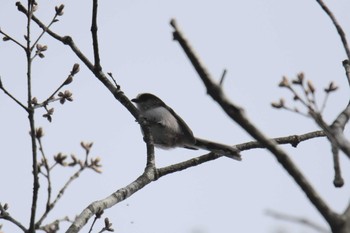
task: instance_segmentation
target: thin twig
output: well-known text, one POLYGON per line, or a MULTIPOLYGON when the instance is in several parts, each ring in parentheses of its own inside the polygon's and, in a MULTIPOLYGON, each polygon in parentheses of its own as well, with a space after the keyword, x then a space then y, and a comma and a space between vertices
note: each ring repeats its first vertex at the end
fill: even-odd
POLYGON ((91 233, 96 222, 98 218, 99 218, 97 214, 96 215, 92 223, 91 224, 90 228, 88 232, 89 233, 91 233))
MULTIPOLYGON (((97 29, 98 31, 97 22, 98 0, 93 0, 92 21, 91 30, 93 43, 94 55, 94 65, 95 73, 99 73, 102 69, 100 62, 99 48, 98 44, 98 40, 97 29)), ((145 121, 138 120, 141 126, 143 131, 147 149, 147 157, 146 170, 149 169, 154 170, 155 168, 155 163, 154 148, 152 135, 151 135, 147 125, 145 121)), ((109 74, 110 76, 114 82, 117 89, 120 89, 120 87, 116 82, 111 74, 109 74)))
POLYGON ((350 50, 347 42, 345 33, 333 14, 323 1, 324 0, 316 0, 317 2, 321 7, 324 11, 329 17, 336 28, 337 31, 341 39, 343 46, 345 50, 345 52, 348 58, 349 61, 350 59, 350 50))
MULTIPOLYGON (((221 156, 213 153, 209 153, 204 155, 188 160, 175 164, 165 167, 157 169, 158 177, 159 178, 168 174, 184 170, 201 164, 207 162, 220 158, 221 156)), ((294 148, 301 142, 315 138, 326 136, 323 131, 316 131, 298 135, 294 135, 283 137, 279 137, 271 139, 272 140, 279 144, 291 144, 294 148)), ((251 141, 253 142, 248 142, 234 145, 233 147, 237 148, 240 152, 252 149, 261 148, 267 148, 263 144, 257 141, 251 141)))
POLYGON ((219 86, 223 87, 222 86, 227 73, 227 69, 224 69, 219 82, 219 86))
POLYGON ((42 103, 38 103, 33 106, 33 108, 37 109, 38 108, 45 107, 50 103, 57 102, 55 101, 59 101, 62 99, 60 98, 54 98, 51 96, 44 101, 42 103))
MULTIPOLYGON (((330 127, 323 119, 320 111, 318 111, 314 94, 315 89, 310 81, 308 81, 307 86, 301 85, 301 87, 305 94, 306 100, 303 100, 300 96, 295 90, 286 77, 283 78, 279 85, 280 87, 284 87, 291 91, 294 96, 294 100, 300 101, 304 106, 308 108, 308 115, 313 118, 316 123, 321 127, 327 135, 329 140, 332 144, 340 149, 350 158, 350 144, 349 140, 345 137, 343 132, 344 128, 350 117, 350 104, 342 111, 334 121, 330 127), (307 96, 311 93, 312 98, 311 99, 307 96)), ((299 111, 291 109, 285 106, 283 98, 278 103, 272 103, 272 106, 276 108, 283 108, 292 111, 299 112, 299 111)), ((326 94, 336 90, 338 88, 331 82, 325 90, 326 94)), ((350 67, 346 59, 343 63, 346 70, 350 67)), ((299 85, 303 83, 296 83, 293 80, 293 84, 298 84, 299 85)))
POLYGON ((326 106, 326 104, 328 100, 330 92, 326 92, 325 95, 323 102, 321 106, 320 113, 322 114, 326 106))
POLYGON ((21 107, 26 111, 28 112, 28 108, 23 104, 16 98, 10 93, 7 91, 3 85, 1 78, 1 75, 0 77, 0 89, 3 90, 4 93, 14 101, 21 107))
MULTIPOLYGON (((51 30, 34 15, 32 15, 31 19, 41 28, 46 31, 49 35, 63 43, 70 46, 71 48, 76 54, 92 72, 94 70, 94 66, 93 65, 84 54, 82 54, 80 50, 77 47, 71 37, 67 36, 61 36, 51 30)), ((20 3, 22 2, 16 2, 17 9, 21 12, 27 15, 28 14, 28 10, 20 3)))
POLYGON ((1 204, 0 205, 0 213, 3 213, 0 215, 0 219, 4 219, 10 222, 11 222, 18 227, 25 233, 27 233, 27 229, 18 221, 11 216, 6 210, 6 208, 5 210, 1 204))
POLYGON ((296 99, 302 103, 307 109, 308 107, 308 110, 312 110, 312 106, 309 104, 312 102, 309 98, 306 90, 302 85, 302 89, 303 89, 305 95, 306 101, 302 98, 292 86, 287 86, 287 87, 293 94, 295 99, 296 99))
POLYGON ((35 225, 40 226, 43 221, 47 216, 52 209, 53 209, 56 204, 60 199, 63 195, 65 191, 73 181, 79 177, 83 170, 85 170, 86 167, 84 166, 82 167, 70 177, 60 190, 55 198, 51 204, 50 202, 50 209, 44 212, 44 213, 35 225))
POLYGON ((59 230, 59 223, 62 222, 72 222, 68 217, 67 215, 66 217, 59 219, 55 220, 52 222, 43 226, 41 226, 37 229, 43 230, 45 232, 54 232, 58 230, 59 230))
POLYGON ((194 167, 199 165, 222 157, 221 155, 214 153, 208 153, 201 156, 190 159, 179 163, 170 165, 165 167, 159 168, 157 170, 157 178, 160 178, 166 175, 184 170, 189 168, 194 167))
MULTIPOLYGON (((71 49, 95 76, 95 77, 99 79, 105 86, 123 106, 125 106, 128 111, 133 115, 135 119, 138 119, 139 113, 137 109, 125 95, 120 88, 109 81, 109 80, 103 72, 96 71, 95 67, 87 57, 83 54, 70 36, 61 36, 54 32, 50 29, 47 29, 47 33, 54 38, 59 41, 66 45, 68 45, 71 49)), ((45 24, 40 21, 35 15, 32 15, 32 19, 39 27, 44 29, 47 28, 45 24)), ((16 2, 17 9, 22 13, 27 14, 27 10, 20 2, 16 2)))
POLYGON ((57 11, 56 13, 51 21, 47 27, 43 29, 41 34, 40 34, 36 40, 32 45, 31 50, 33 50, 36 45, 42 37, 52 25, 54 23, 55 23, 58 16, 57 11))
MULTIPOLYGON (((293 146, 293 147, 297 147, 298 146, 300 142, 306 141, 315 138, 324 137, 327 135, 322 131, 315 131, 311 132, 299 135, 293 135, 282 137, 272 138, 271 140, 276 142, 276 143, 281 145, 285 144, 289 144, 293 146)), ((251 141, 253 142, 248 142, 240 144, 234 145, 241 151, 248 150, 258 148, 266 148, 264 145, 257 141, 251 141)))
POLYGON ((304 225, 313 229, 317 231, 318 232, 326 233, 330 233, 330 231, 309 220, 305 218, 297 217, 285 214, 279 213, 276 212, 271 210, 267 210, 266 213, 268 215, 274 218, 287 221, 296 223, 304 225))
MULTIPOLYGON (((139 111, 137 109, 118 87, 111 83, 104 73, 96 71, 95 67, 87 57, 83 54, 70 36, 61 36, 54 32, 51 29, 47 29, 47 33, 54 38, 59 41, 66 45, 68 45, 71 49, 87 67, 105 86, 114 96, 121 104, 125 106, 128 111, 138 120, 139 111)), ((40 21, 35 15, 32 15, 32 19, 39 27, 44 29, 47 28, 45 24, 40 21)), ((16 2, 17 9, 22 13, 27 14, 27 10, 20 2, 16 2)))
POLYGON ((348 81, 350 84, 350 61, 348 60, 344 60, 342 63, 345 70, 345 73, 348 81))
POLYGON ((319 112, 320 112, 316 99, 315 93, 313 91, 311 94, 312 99, 309 101, 310 106, 313 106, 314 111, 319 112))
POLYGON ((99 50, 98 41, 98 37, 97 30, 98 32, 97 21, 98 4, 98 0, 93 0, 92 20, 91 29, 93 43, 94 59, 94 66, 97 71, 101 71, 102 67, 101 69, 99 50))
MULTIPOLYGON (((350 118, 350 103, 348 103, 347 107, 339 114, 332 124, 331 127, 336 129, 339 128, 342 133, 344 129, 350 118)), ((349 81, 350 83, 350 64, 349 60, 344 60, 343 63, 343 67, 344 67, 347 78, 349 81)))
POLYGON ((120 85, 118 85, 112 73, 110 72, 106 73, 108 74, 108 77, 109 75, 117 88, 118 89, 120 89, 120 85))
POLYGON ((89 233, 91 233, 93 229, 93 227, 95 223, 97 220, 97 218, 95 217, 92 223, 88 232, 89 233))
POLYGON ((282 108, 288 111, 301 115, 308 118, 310 118, 312 117, 308 114, 304 112, 302 112, 299 110, 295 108, 291 108, 287 106, 283 106, 282 108))
POLYGON ((72 96, 70 92, 66 94, 67 91, 64 92, 66 93, 60 96, 59 94, 59 98, 55 98, 54 96, 65 86, 69 84, 73 81, 73 77, 79 72, 79 64, 74 64, 74 65, 68 76, 63 82, 47 99, 41 103, 37 103, 36 97, 34 102, 32 100, 33 108, 37 108, 44 107, 48 114, 52 114, 49 109, 47 109, 48 104, 52 102, 59 101, 64 101, 60 103, 63 103, 67 99, 71 101, 72 99, 67 98, 72 96))
MULTIPOLYGON (((51 172, 50 168, 48 164, 48 161, 45 154, 42 143, 41 138, 42 137, 37 137, 37 138, 39 145, 39 151, 41 152, 43 159, 43 163, 46 170, 46 174, 45 176, 47 180, 48 184, 47 191, 47 199, 45 213, 47 213, 51 210, 51 197, 52 189, 51 178, 50 174, 51 172)), ((44 219, 43 218, 39 220, 40 224, 44 219)), ((45 214, 43 215, 47 216, 45 214)))
POLYGON ((37 147, 35 133, 35 128, 34 109, 31 104, 32 94, 32 72, 31 47, 31 24, 33 12, 33 6, 34 2, 29 0, 27 5, 28 11, 26 15, 27 17, 26 48, 27 72, 27 90, 28 116, 30 127, 31 145, 32 151, 33 185, 33 190, 31 208, 30 220, 28 232, 30 233, 35 232, 35 222, 37 209, 38 195, 40 186, 39 181, 39 176, 37 156, 37 147))
MULTIPOLYGON (((88 145, 87 143, 88 147, 84 147, 85 151, 86 151, 85 160, 84 162, 79 162, 80 167, 78 171, 77 171, 70 177, 59 191, 57 195, 54 200, 47 203, 47 207, 45 211, 41 217, 35 225, 39 227, 44 220, 52 209, 54 208, 56 204, 60 199, 63 195, 65 191, 74 180, 78 178, 83 171, 87 168, 92 168, 93 170, 93 166, 88 163, 89 158, 89 154, 92 143, 88 145)), ((56 165, 59 163, 55 162, 53 166, 51 167, 45 165, 48 174, 50 174, 50 170, 56 165)), ((51 200, 50 196, 48 200, 51 200)))
POLYGON ((15 43, 23 49, 25 50, 27 48, 15 39, 10 36, 6 33, 0 29, 0 33, 2 34, 7 38, 15 43))
POLYGON ((47 106, 48 103, 53 102, 61 99, 59 98, 54 98, 54 97, 62 88, 63 87, 66 85, 64 81, 48 98, 40 104, 36 104, 35 107, 47 106))

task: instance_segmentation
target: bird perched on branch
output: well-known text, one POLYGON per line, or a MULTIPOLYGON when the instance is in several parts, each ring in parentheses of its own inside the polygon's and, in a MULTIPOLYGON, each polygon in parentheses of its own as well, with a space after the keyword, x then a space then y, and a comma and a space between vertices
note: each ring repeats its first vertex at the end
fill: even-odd
POLYGON ((189 149, 203 149, 218 154, 223 155, 236 160, 241 160, 239 150, 231 146, 225 145, 194 137, 193 133, 189 127, 182 118, 178 115, 158 97, 149 93, 142 93, 132 100, 136 105, 140 112, 142 118, 146 120, 153 138, 153 142, 156 147, 167 149, 178 147, 183 147, 189 149))

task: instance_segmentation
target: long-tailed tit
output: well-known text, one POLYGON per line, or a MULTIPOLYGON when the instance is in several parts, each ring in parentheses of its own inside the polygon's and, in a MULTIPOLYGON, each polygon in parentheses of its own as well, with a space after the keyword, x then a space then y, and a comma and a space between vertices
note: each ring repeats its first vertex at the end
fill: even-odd
POLYGON ((174 111, 155 95, 148 93, 143 93, 138 95, 135 99, 132 99, 136 104, 141 114, 148 124, 152 135, 154 144, 159 148, 168 149, 176 147, 182 147, 190 149, 202 149, 226 156, 237 160, 241 160, 239 150, 231 146, 221 144, 217 143, 194 137, 192 131, 181 117, 177 115, 174 111))

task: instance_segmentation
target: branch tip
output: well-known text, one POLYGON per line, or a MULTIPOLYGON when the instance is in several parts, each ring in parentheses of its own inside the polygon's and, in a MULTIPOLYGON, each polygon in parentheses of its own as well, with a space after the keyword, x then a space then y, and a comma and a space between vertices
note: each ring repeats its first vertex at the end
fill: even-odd
POLYGON ((177 30, 177 23, 175 19, 171 19, 170 21, 170 25, 176 30, 177 30))

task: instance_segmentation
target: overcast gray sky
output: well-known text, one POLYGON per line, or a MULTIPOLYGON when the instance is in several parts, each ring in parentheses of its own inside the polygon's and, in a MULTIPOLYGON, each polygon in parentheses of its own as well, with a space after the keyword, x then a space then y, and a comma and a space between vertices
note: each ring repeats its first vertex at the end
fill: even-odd
MULTIPOLYGON (((289 112, 272 109, 269 104, 283 96, 292 107, 291 93, 276 87, 282 76, 294 77, 303 70, 307 79, 311 79, 318 90, 317 97, 321 104, 324 96, 322 90, 332 80, 340 86, 340 90, 330 97, 324 116, 327 121, 332 121, 348 102, 348 87, 341 62, 346 58, 340 39, 332 23, 315 1, 296 0, 198 1, 101 1, 99 7, 99 34, 102 66, 105 72, 112 72, 126 95, 131 98, 142 92, 151 92, 160 97, 186 121, 196 136, 229 144, 243 143, 253 139, 229 119, 207 95, 204 87, 178 43, 173 41, 169 21, 174 18, 212 75, 219 80, 224 68, 228 70, 224 85, 225 92, 233 102, 243 107, 251 120, 269 136, 274 137, 305 133, 318 129, 312 120, 289 112)), ((314 232, 301 226, 278 221, 264 215, 265 210, 270 209, 289 214, 304 217, 326 226, 322 218, 289 176, 270 154, 264 150, 242 152, 243 162, 237 162, 224 158, 162 178, 106 212, 117 232, 141 233, 218 232, 277 232, 280 228, 288 232, 314 232)), ((103 198, 134 180, 143 171, 146 157, 145 147, 137 124, 132 117, 82 64, 70 49, 45 35, 41 42, 49 47, 44 59, 36 59, 33 63, 33 92, 40 101, 48 97, 63 81, 74 63, 81 63, 81 71, 68 88, 73 94, 74 101, 65 105, 53 104, 55 111, 52 124, 41 117, 43 110, 37 110, 37 126, 43 126, 45 133, 43 140, 46 154, 51 156, 60 152, 85 156, 79 141, 94 141, 92 155, 102 157, 103 173, 98 175, 90 171, 84 173, 68 190, 48 219, 50 221, 67 215, 73 217, 93 201, 103 198)), ((32 186, 29 126, 25 112, 1 92, 0 97, 0 156, 2 165, 0 171, 0 203, 9 203, 11 214, 26 225, 29 219, 32 186)), ((315 139, 295 147, 283 146, 328 204, 337 211, 343 211, 349 200, 348 159, 341 157, 345 186, 339 190, 332 187, 333 169, 330 147, 325 139, 315 139)), ((54 13, 54 6, 65 3, 64 14, 52 29, 62 35, 71 35, 81 50, 92 60, 92 47, 90 31, 91 1, 40 1, 36 15, 45 22, 49 22, 54 13)), ((0 73, 4 86, 24 103, 26 96, 26 78, 25 57, 23 51, 11 42, 0 42, 0 73)), ((15 1, 3 1, 0 11, 0 28, 23 42, 26 29, 25 17, 15 9, 15 1)), ((158 166, 170 165, 204 153, 205 152, 176 149, 171 151, 156 150, 156 161, 158 166)), ((349 0, 325 1, 339 21, 346 33, 350 33, 349 0)), ((62 186, 74 169, 57 168, 52 174, 55 192, 62 186)), ((40 209, 43 209, 46 199, 46 181, 41 177, 40 209)), ((4 222, 3 232, 20 232, 16 227, 4 222)), ((33 36, 41 32, 33 25, 33 36)), ((63 224, 62 231, 69 225, 63 224)))

